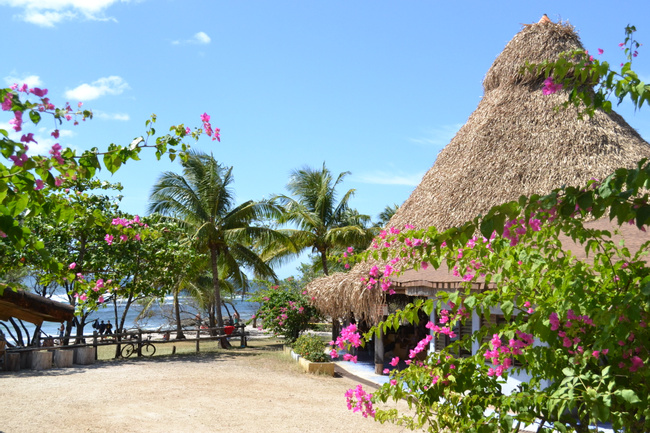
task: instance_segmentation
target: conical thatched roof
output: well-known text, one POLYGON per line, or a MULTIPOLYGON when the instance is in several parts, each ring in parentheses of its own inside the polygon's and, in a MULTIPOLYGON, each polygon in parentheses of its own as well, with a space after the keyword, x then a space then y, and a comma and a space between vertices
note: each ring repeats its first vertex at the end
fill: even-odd
MULTIPOLYGON (((421 229, 432 225, 442 230, 461 224, 499 204, 516 199, 522 195, 545 194, 564 185, 582 185, 592 178, 602 179, 620 167, 635 167, 638 160, 650 156, 650 145, 616 113, 596 112, 592 119, 579 120, 575 110, 557 111, 553 109, 568 99, 566 89, 549 96, 542 94, 544 76, 521 75, 520 70, 527 60, 532 63, 556 59, 559 53, 582 48, 579 38, 570 24, 541 22, 527 26, 510 41, 488 71, 483 82, 484 95, 479 105, 453 139, 439 154, 433 166, 425 175, 419 185, 391 219, 389 226, 403 228, 407 223, 421 229)), ((383 295, 380 290, 365 290, 360 280, 367 275, 371 265, 361 262, 349 274, 337 274, 314 281, 306 287, 321 309, 334 317, 341 317, 350 310, 372 316, 383 295)))

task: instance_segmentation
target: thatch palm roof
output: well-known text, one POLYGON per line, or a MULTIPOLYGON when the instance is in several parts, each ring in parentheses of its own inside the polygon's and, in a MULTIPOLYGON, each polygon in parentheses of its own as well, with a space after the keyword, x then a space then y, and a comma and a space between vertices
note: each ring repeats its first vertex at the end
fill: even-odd
MULTIPOLYGON (((420 228, 435 226, 440 230, 459 225, 499 204, 518 199, 521 195, 544 194, 564 185, 582 185, 592 178, 602 179, 621 167, 635 167, 638 160, 650 156, 650 145, 616 113, 596 112, 592 119, 579 120, 575 109, 553 110, 568 98, 566 88, 553 95, 542 95, 544 75, 520 74, 526 61, 534 63, 555 59, 561 52, 584 48, 571 25, 542 21, 536 24, 527 25, 509 42, 488 71, 483 82, 484 96, 476 109, 451 141, 439 154, 433 166, 425 175, 419 185, 391 219, 388 226, 402 228, 407 224, 420 228)), ((361 281, 372 265, 368 263, 359 263, 347 274, 337 274, 316 280, 306 287, 322 311, 335 317, 342 317, 350 310, 372 316, 383 297, 381 290, 366 290, 361 281)))

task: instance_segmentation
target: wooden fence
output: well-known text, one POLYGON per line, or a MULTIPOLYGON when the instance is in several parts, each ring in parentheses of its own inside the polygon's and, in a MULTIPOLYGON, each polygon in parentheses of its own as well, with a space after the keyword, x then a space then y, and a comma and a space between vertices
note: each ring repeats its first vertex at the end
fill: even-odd
MULTIPOLYGON (((53 367, 70 367, 74 364, 83 365, 90 364, 97 360, 97 349, 102 346, 115 346, 115 358, 122 357, 123 347, 128 345, 133 348, 132 353, 138 357, 143 356, 142 347, 150 344, 154 345, 177 344, 181 342, 195 342, 196 353, 200 352, 201 342, 238 338, 242 347, 247 347, 247 333, 243 324, 231 327, 184 329, 182 333, 192 337, 181 339, 170 338, 177 331, 154 331, 138 329, 119 333, 101 335, 96 331, 92 334, 64 337, 63 340, 74 341, 74 344, 57 344, 59 339, 48 337, 39 340, 37 346, 6 348, 0 346, 0 359, 2 371, 17 371, 21 369, 28 369, 41 370, 53 367), (152 339, 152 335, 161 336, 161 338, 152 339)), ((175 345, 171 353, 175 353, 175 345)))

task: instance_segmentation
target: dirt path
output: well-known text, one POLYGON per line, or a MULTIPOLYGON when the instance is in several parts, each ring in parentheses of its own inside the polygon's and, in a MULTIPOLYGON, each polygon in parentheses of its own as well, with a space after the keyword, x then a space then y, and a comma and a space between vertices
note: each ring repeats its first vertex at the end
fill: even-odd
POLYGON ((0 433, 40 432, 329 432, 354 431, 390 433, 404 431, 401 427, 379 424, 347 409, 344 396, 346 390, 358 384, 349 378, 316 376, 303 373, 296 364, 278 351, 242 349, 233 351, 137 360, 104 362, 88 366, 42 371, 0 372, 0 400, 4 403, 0 413, 0 433))

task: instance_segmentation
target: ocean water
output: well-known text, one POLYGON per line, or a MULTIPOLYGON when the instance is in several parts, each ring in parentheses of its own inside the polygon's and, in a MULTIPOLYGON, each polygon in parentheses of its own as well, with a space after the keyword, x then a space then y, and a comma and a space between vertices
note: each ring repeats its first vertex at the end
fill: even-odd
MULTIPOLYGON (((173 313, 173 296, 168 296, 160 303, 153 306, 146 318, 137 320, 142 308, 138 303, 132 304, 127 313, 125 323, 125 330, 137 328, 149 330, 160 330, 175 329, 176 324, 173 313)), ((89 315, 84 326, 84 335, 91 335, 94 330, 91 325, 95 319, 106 322, 110 320, 115 331, 115 314, 113 304, 109 303, 104 307, 89 315)), ((248 301, 239 297, 231 302, 239 314, 241 321, 246 321, 252 318, 259 307, 259 303, 248 301)), ((186 311, 181 314, 181 319, 193 319, 198 311, 192 298, 180 296, 181 309, 186 311)), ((43 322, 41 329, 41 337, 51 336, 58 337, 60 323, 52 322, 43 322)), ((35 329, 34 325, 28 322, 23 322, 31 335, 35 329)), ((55 295, 52 299, 62 302, 67 303, 67 297, 55 295)), ((225 321, 229 317, 226 308, 222 308, 222 314, 225 321)), ((121 319, 123 308, 118 302, 118 318, 121 319)), ((227 305, 230 315, 234 314, 233 306, 227 305)), ((207 316, 202 312, 203 320, 207 320, 207 316)), ((71 334, 76 335, 74 327, 71 334)), ((6 334, 6 329, 0 329, 6 334)), ((11 336, 5 335, 8 340, 11 336)), ((7 324, 13 332, 12 327, 7 324)))

